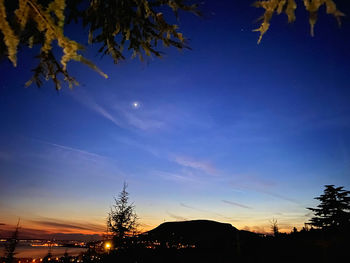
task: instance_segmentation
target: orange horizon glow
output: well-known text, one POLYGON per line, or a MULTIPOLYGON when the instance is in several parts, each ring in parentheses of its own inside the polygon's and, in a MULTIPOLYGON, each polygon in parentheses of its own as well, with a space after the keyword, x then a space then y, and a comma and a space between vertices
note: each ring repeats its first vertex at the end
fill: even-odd
MULTIPOLYGON (((87 235, 85 236, 93 235, 97 235, 101 237, 101 238, 107 234, 106 230, 97 231, 87 230, 82 230, 78 231, 74 228, 69 229, 69 228, 64 229, 60 228, 38 228, 36 224, 22 224, 19 231, 19 235, 32 236, 34 238, 38 238, 41 236, 48 236, 57 234, 78 235, 87 235)), ((268 222, 264 224, 254 224, 254 222, 250 222, 250 224, 240 224, 232 225, 238 229, 243 230, 264 234, 271 234, 272 232, 270 223, 268 222)), ((285 227, 283 223, 279 227, 279 231, 282 233, 288 233, 292 231, 293 227, 296 227, 299 231, 305 224, 300 223, 298 224, 289 224, 285 227)), ((15 225, 6 224, 6 225, 1 226, 1 230, 0 234, 4 237, 6 233, 9 238, 15 229, 15 225)), ((137 229, 141 233, 149 231, 153 229, 163 222, 155 222, 155 224, 140 224, 144 227, 137 229)), ((175 222, 170 220, 169 222, 175 222)), ((106 249, 108 244, 106 243, 106 249)), ((221 223, 226 223, 225 221, 221 223)))

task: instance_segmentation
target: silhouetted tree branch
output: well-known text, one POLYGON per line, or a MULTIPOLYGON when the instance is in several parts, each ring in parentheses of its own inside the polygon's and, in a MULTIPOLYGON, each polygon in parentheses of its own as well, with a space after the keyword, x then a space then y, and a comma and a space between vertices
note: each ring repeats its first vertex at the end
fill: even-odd
POLYGON ((87 37, 89 45, 99 45, 98 52, 103 55, 110 55, 116 63, 125 58, 125 53, 131 52, 133 58, 137 56, 142 60, 145 55, 160 57, 159 43, 168 48, 172 46, 180 49, 187 48, 186 39, 179 30, 178 25, 170 23, 163 13, 178 15, 179 11, 192 12, 199 15, 197 5, 190 0, 58 0, 14 0, 8 1, 0 0, 0 58, 7 57, 16 67, 18 47, 40 46, 39 64, 34 71, 34 76, 27 84, 36 83, 39 87, 42 83, 41 79, 52 80, 57 90, 61 88, 60 79, 66 81, 70 87, 78 84, 69 74, 67 70, 67 63, 72 60, 84 63, 106 78, 109 77, 93 63, 85 58, 82 54, 84 47, 80 44, 66 36, 64 32, 64 26, 73 20, 81 24, 89 32, 87 37), (63 52, 59 64, 53 54, 54 41, 63 52))

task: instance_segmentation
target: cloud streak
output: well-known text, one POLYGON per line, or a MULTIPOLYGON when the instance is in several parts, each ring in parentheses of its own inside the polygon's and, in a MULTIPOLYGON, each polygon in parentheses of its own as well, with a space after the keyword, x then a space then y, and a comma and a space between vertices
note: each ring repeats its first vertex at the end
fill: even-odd
POLYGON ((239 203, 231 201, 226 200, 222 200, 222 202, 223 202, 230 205, 236 206, 242 208, 249 209, 253 209, 253 208, 239 203))
MULTIPOLYGON (((70 166, 70 172, 74 169, 86 170, 89 174, 90 173, 98 174, 99 177, 111 177, 100 172, 102 170, 104 171, 113 169, 114 173, 117 171, 120 176, 125 176, 124 170, 120 169, 119 165, 117 161, 110 157, 99 154, 89 151, 69 146, 45 141, 38 139, 32 138, 31 140, 42 144, 38 146, 36 151, 32 151, 27 155, 31 157, 29 158, 41 159, 45 160, 44 164, 54 161, 56 164, 61 163, 68 167, 70 166)), ((51 166, 48 166, 48 169, 51 169, 51 166)))
POLYGON ((174 181, 182 183, 196 182, 196 179, 189 176, 182 175, 179 173, 173 173, 161 171, 154 171, 152 174, 156 175, 165 179, 168 180, 174 181))
POLYGON ((71 147, 54 143, 44 141, 40 140, 39 140, 40 142, 63 150, 72 152, 89 157, 96 158, 107 159, 107 157, 94 153, 87 151, 76 148, 71 147))
POLYGON ((128 124, 136 128, 143 130, 159 129, 165 126, 164 122, 160 120, 154 119, 150 116, 143 116, 148 114, 146 113, 148 112, 143 112, 143 114, 136 114, 136 112, 132 112, 124 110, 120 110, 119 112, 122 113, 124 118, 128 124))
POLYGON ((174 214, 167 211, 167 214, 171 217, 177 220, 178 221, 184 221, 189 220, 187 218, 177 215, 174 214))
POLYGON ((231 220, 232 218, 227 217, 219 213, 213 212, 206 210, 198 208, 188 205, 184 203, 180 203, 180 206, 193 210, 209 214, 221 217, 222 218, 231 220))
POLYGON ((84 106, 98 114, 104 118, 110 121, 116 125, 116 126, 124 128, 124 126, 122 122, 110 113, 110 112, 100 105, 90 96, 89 97, 87 93, 80 90, 79 94, 76 92, 71 94, 75 100, 76 100, 84 106))
POLYGON ((218 172, 214 166, 208 162, 203 161, 195 160, 189 157, 185 156, 175 156, 173 160, 176 163, 184 167, 190 168, 202 171, 210 175, 218 175, 218 172))
POLYGON ((265 190, 258 190, 261 192, 274 197, 287 201, 292 202, 292 203, 300 205, 301 203, 295 199, 285 196, 280 194, 265 190))
POLYGON ((161 110, 151 111, 153 110, 147 110, 143 107, 139 108, 132 107, 131 103, 128 104, 122 101, 117 102, 113 105, 104 103, 104 107, 95 101, 95 99, 90 96, 85 92, 81 92, 77 95, 73 95, 74 98, 84 106, 96 113, 105 119, 110 121, 120 128, 127 129, 131 129, 135 128, 143 131, 150 130, 159 129, 164 127, 166 122, 163 115, 161 110))
MULTIPOLYGON (((57 240, 78 240, 82 241, 101 240, 101 236, 98 234, 94 234, 74 233, 69 233, 53 232, 45 230, 33 228, 29 228, 21 227, 20 231, 19 232, 19 238, 24 239, 53 239, 53 238, 57 240)), ((13 233, 13 229, 0 229, 1 235, 2 237, 7 238, 8 238, 12 237, 13 233)))
POLYGON ((242 182, 236 181, 237 182, 232 182, 231 184, 234 188, 245 189, 254 191, 268 195, 283 200, 291 202, 295 204, 300 205, 300 202, 297 200, 286 196, 275 192, 269 189, 274 189, 272 188, 276 187, 276 183, 259 179, 251 176, 244 176, 246 177, 242 178, 242 182), (245 180, 249 179, 249 183, 245 181, 245 180))
POLYGON ((59 221, 55 220, 56 221, 38 220, 32 220, 30 222, 40 226, 52 228, 56 229, 60 231, 64 230, 68 230, 71 232, 78 230, 85 230, 95 232, 101 232, 105 229, 100 225, 86 224, 82 224, 78 225, 70 222, 59 221))

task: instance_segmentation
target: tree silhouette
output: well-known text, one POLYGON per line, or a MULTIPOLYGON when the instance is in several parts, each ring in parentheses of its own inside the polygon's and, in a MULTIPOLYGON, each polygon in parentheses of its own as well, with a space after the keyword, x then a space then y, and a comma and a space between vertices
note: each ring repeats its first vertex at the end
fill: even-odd
POLYGON ((137 227, 137 221, 138 217, 137 217, 133 203, 130 204, 128 200, 129 198, 129 194, 126 190, 128 184, 124 183, 123 188, 118 197, 119 198, 114 198, 115 204, 111 208, 111 210, 108 215, 107 222, 107 227, 109 231, 111 231, 114 236, 115 247, 123 247, 125 242, 125 238, 133 234, 137 227))
POLYGON ((316 208, 307 208, 314 213, 315 216, 310 220, 309 224, 317 228, 324 229, 341 229, 349 226, 350 222, 350 192, 343 189, 345 187, 336 187, 333 185, 325 185, 325 189, 323 194, 315 198, 321 202, 316 208))
POLYGON ((43 259, 42 262, 45 263, 50 263, 52 257, 51 248, 50 246, 47 254, 43 259))
POLYGON ((5 262, 8 263, 12 263, 14 262, 15 250, 19 240, 18 239, 18 235, 20 227, 19 225, 20 221, 19 219, 15 230, 11 238, 7 240, 7 242, 5 245, 5 262))
POLYGON ((272 219, 271 223, 270 221, 271 225, 271 229, 274 236, 275 237, 277 237, 279 233, 279 229, 277 219, 272 219))
POLYGON ((63 263, 69 263, 71 262, 73 258, 70 256, 69 255, 67 251, 68 250, 66 250, 63 256, 63 257, 60 258, 60 262, 63 263))

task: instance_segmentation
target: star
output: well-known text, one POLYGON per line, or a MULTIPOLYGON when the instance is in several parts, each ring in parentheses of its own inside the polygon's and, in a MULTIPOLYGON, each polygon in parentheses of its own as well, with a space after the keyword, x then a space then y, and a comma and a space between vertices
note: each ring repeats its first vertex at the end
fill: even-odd
POLYGON ((136 101, 135 100, 132 104, 132 106, 135 110, 136 109, 140 107, 140 103, 136 101))

